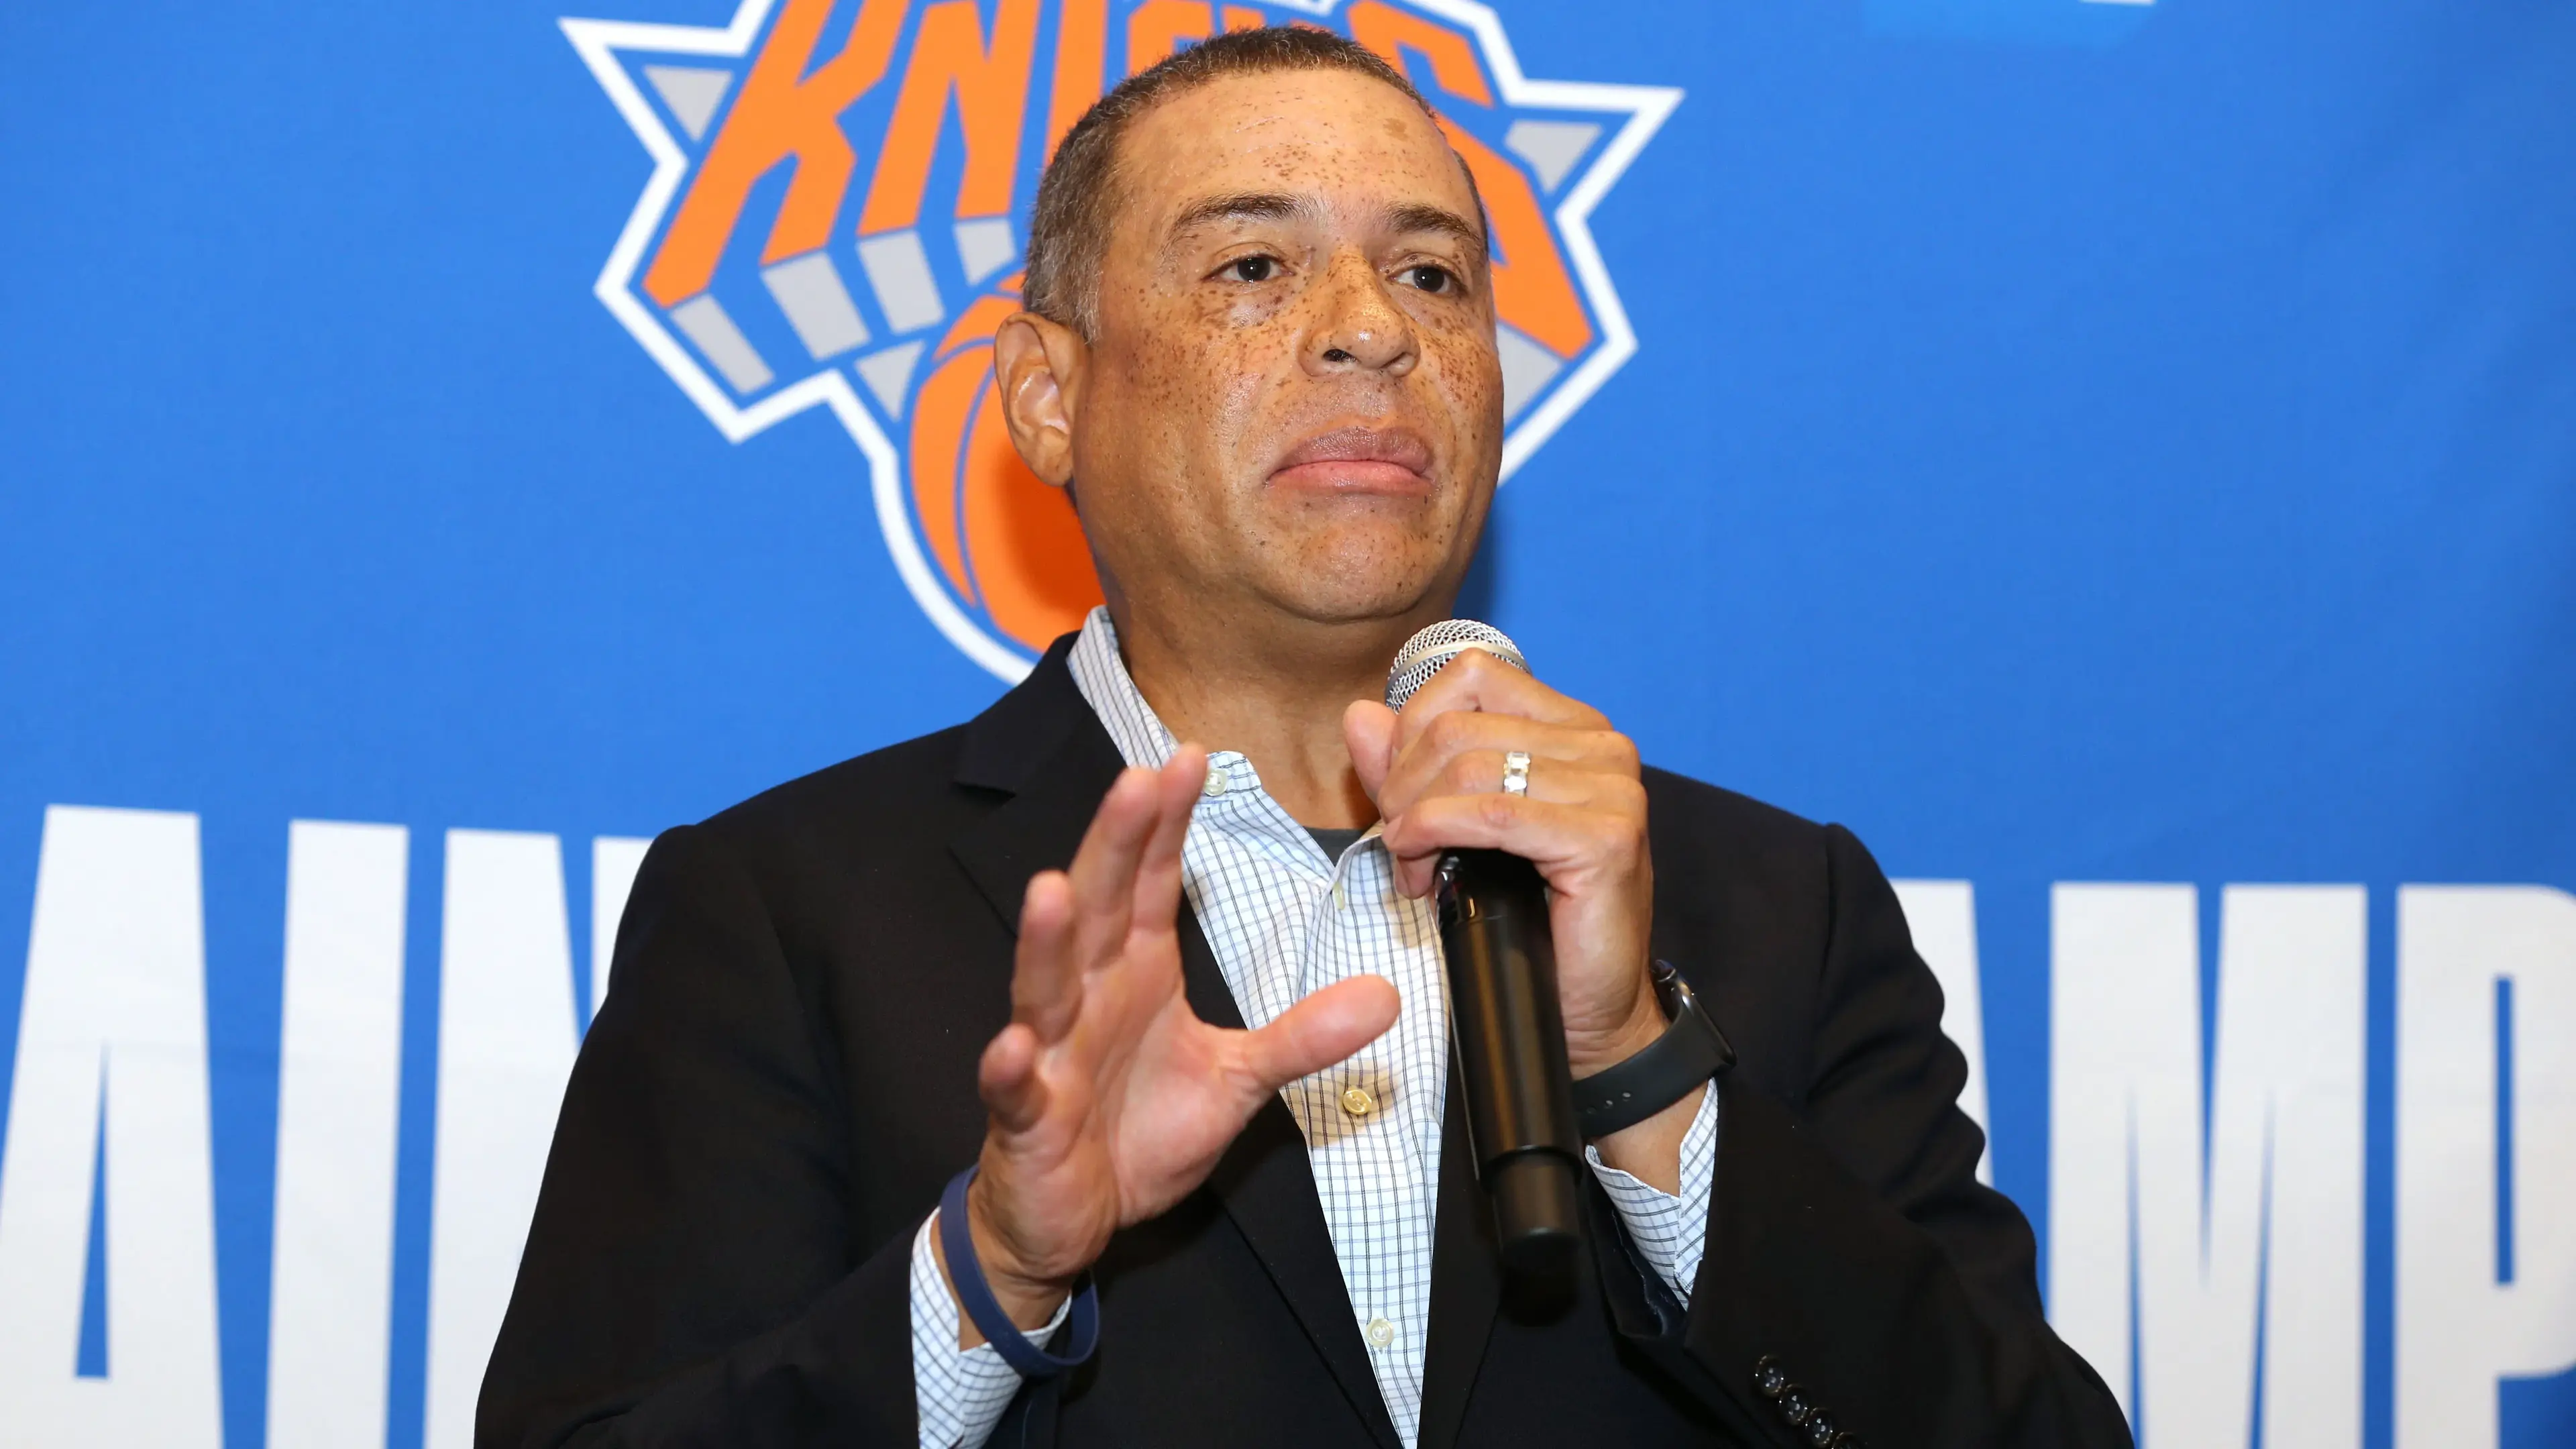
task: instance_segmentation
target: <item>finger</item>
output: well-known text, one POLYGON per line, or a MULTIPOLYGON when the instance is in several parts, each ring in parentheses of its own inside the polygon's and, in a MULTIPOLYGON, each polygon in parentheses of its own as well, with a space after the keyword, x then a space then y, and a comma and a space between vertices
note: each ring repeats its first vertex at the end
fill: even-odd
POLYGON ((1398 753, 1437 714, 1460 710, 1515 715, 1550 723, 1605 729, 1609 722, 1600 712, 1553 689, 1520 670, 1477 648, 1460 653, 1407 702, 1399 717, 1398 753))
POLYGON ((1380 791, 1394 758, 1394 742, 1397 730, 1397 713, 1381 703, 1369 700, 1358 700, 1349 705, 1342 719, 1345 742, 1364 791, 1373 802, 1379 799, 1380 791))
MULTIPOLYGON (((1613 810, 1621 808, 1638 792, 1636 780, 1551 760, 1541 759, 1528 762, 1523 797, 1544 803, 1613 810)), ((1501 795, 1509 763, 1504 751, 1474 751, 1456 757, 1437 776, 1400 796, 1390 792, 1397 818, 1418 812, 1425 802, 1436 799, 1501 795)))
POLYGON ((1014 1021, 1029 1027, 1041 1043, 1061 1040, 1078 1015, 1081 987, 1079 962, 1074 951, 1074 903, 1071 885, 1063 871, 1043 871, 1032 878, 1024 894, 1011 990, 1014 1021))
POLYGON ((1157 820, 1156 772, 1135 767, 1121 772, 1096 812, 1068 873, 1072 883, 1076 954, 1082 966, 1094 965, 1115 949, 1127 930, 1136 871, 1157 820))
POLYGON ((1339 982, 1312 993, 1259 1030, 1242 1034, 1235 1042, 1237 1067, 1249 1103, 1257 1104, 1289 1082, 1338 1063, 1384 1033, 1397 1020, 1402 1000, 1393 985, 1383 977, 1368 975, 1339 982))
POLYGON ((982 1054, 978 1070, 978 1092, 994 1118, 1006 1131, 1025 1132, 1041 1121, 1049 1095, 1043 1077, 1036 1069, 1039 1047, 1037 1036, 1026 1025, 1015 1023, 998 1034, 982 1054))
POLYGON ((1515 796, 1493 793, 1426 796, 1389 821, 1383 837, 1395 867, 1395 884, 1401 894, 1420 898, 1434 889, 1439 858, 1452 849, 1495 848, 1530 860, 1553 885, 1564 885, 1567 871, 1597 865, 1623 870, 1646 855, 1646 802, 1642 784, 1615 777, 1594 776, 1591 797, 1576 804, 1539 797, 1534 775, 1533 795, 1515 796))
POLYGON ((1593 775, 1637 779, 1640 770, 1634 744, 1616 731, 1551 724, 1519 717, 1453 711, 1436 718, 1395 758, 1377 801, 1383 814, 1400 815, 1426 794, 1491 792, 1502 789, 1505 754, 1516 750, 1532 757, 1532 789, 1543 776, 1569 788, 1593 775))
POLYGON ((1064 1039, 1071 1069, 1096 1075, 1132 1053, 1161 1001, 1179 994, 1178 958, 1174 944, 1180 888, 1180 851, 1190 814, 1207 776, 1203 751, 1185 746, 1160 770, 1136 769, 1127 773, 1127 795, 1116 802, 1122 834, 1106 835, 1094 862, 1103 869, 1102 881, 1118 884, 1123 893, 1115 900, 1077 898, 1072 969, 1080 981, 1076 1014, 1064 1039))
POLYGON ((1133 889, 1130 922, 1130 932, 1167 932, 1175 929, 1182 878, 1182 850, 1197 801, 1201 798, 1209 767, 1204 749, 1186 742, 1177 748, 1156 779, 1157 796, 1153 827, 1141 853, 1133 889))
POLYGON ((1500 794, 1428 797, 1389 823, 1383 837, 1400 864, 1431 859, 1450 849, 1497 848, 1530 861, 1545 873, 1556 867, 1620 863, 1644 853, 1645 819, 1641 788, 1631 808, 1609 809, 1500 794))

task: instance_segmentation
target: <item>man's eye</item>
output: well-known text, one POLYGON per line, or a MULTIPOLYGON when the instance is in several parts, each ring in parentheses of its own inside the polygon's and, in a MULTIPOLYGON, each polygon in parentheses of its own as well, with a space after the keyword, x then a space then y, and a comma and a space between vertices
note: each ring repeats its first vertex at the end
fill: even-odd
POLYGON ((1275 273, 1276 259, 1266 255, 1254 254, 1232 260, 1221 267, 1221 274, 1232 280, 1248 283, 1259 283, 1269 280, 1275 273))
POLYGON ((1427 292, 1437 294, 1455 290, 1457 278, 1445 268, 1430 264, 1419 264, 1405 269, 1402 274, 1407 284, 1427 292))

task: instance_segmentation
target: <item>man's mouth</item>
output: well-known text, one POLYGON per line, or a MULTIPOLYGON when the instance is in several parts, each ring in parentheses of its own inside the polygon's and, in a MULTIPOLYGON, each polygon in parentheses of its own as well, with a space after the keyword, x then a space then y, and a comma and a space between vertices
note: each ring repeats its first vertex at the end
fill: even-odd
POLYGON ((1327 432, 1301 442, 1284 456, 1272 475, 1273 482, 1343 493, 1422 493, 1430 488, 1431 449, 1419 435, 1405 428, 1348 427, 1327 432))

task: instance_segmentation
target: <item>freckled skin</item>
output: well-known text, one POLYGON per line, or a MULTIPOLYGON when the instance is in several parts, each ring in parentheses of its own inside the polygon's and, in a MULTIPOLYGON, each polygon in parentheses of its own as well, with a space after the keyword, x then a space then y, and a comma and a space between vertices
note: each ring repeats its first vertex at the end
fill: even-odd
POLYGON ((1385 225, 1392 207, 1428 204, 1472 221, 1480 213, 1460 163, 1432 121, 1397 91, 1361 74, 1308 70, 1227 78, 1178 95, 1139 119, 1120 144, 1119 202, 1099 284, 1097 335, 1085 346, 1049 346, 1080 356, 1058 371, 1070 438, 1022 450, 1048 481, 1077 480, 1080 512, 1114 610, 1167 619, 1225 617, 1240 629, 1278 615, 1319 624, 1374 622, 1370 633, 1443 616, 1471 559, 1499 469, 1502 389, 1488 271, 1472 240, 1385 225), (1270 476, 1284 454, 1303 439, 1346 426, 1411 430, 1429 445, 1428 490, 1410 497, 1279 485, 1270 476), (1224 218, 1174 232, 1181 213, 1213 196, 1278 193, 1313 202, 1312 216, 1224 218), (1268 258, 1269 275, 1246 281, 1245 258, 1268 258))
MULTIPOLYGON (((1073 485, 1131 676, 1176 738, 1242 751, 1278 804, 1306 825, 1362 825, 1381 816, 1401 890, 1421 896, 1444 849, 1501 848, 1533 861, 1548 883, 1569 1066, 1584 1075, 1634 1054, 1664 1029, 1647 970, 1653 888, 1636 751, 1599 713, 1471 650, 1396 714, 1377 701, 1389 661, 1411 632, 1450 613, 1499 476, 1502 387, 1479 209, 1462 164, 1421 108, 1380 79, 1340 70, 1227 75, 1163 100, 1125 133, 1092 337, 1024 312, 997 332, 994 363, 1014 444, 1041 479, 1073 485), (1498 794, 1506 750, 1533 757, 1526 797, 1498 794)), ((1226 1144, 1282 1084, 1346 1057, 1393 1023, 1402 1004, 1390 982, 1367 975, 1322 987, 1256 1032, 1224 1031, 1199 1021, 1186 1003, 1172 922, 1181 902, 1181 848, 1208 765, 1186 742, 1162 770, 1129 770, 1110 792, 1069 870, 1033 877, 1021 913, 1011 1023, 986 1047, 978 1087, 992 1113, 967 1225, 987 1282, 1016 1324, 1042 1324, 1117 1229, 1160 1213, 1206 1177, 1226 1144)), ((1673 1193, 1695 1098, 1596 1143, 1605 1161, 1673 1193)))

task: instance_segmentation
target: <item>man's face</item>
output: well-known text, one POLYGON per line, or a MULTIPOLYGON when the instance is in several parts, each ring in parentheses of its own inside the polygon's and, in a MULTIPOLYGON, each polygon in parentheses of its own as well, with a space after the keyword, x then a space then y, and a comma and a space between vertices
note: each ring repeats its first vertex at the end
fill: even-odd
POLYGON ((1321 622, 1399 617, 1452 596, 1470 561, 1498 473, 1503 392, 1478 204, 1454 152, 1421 109, 1381 81, 1342 71, 1300 71, 1227 78, 1193 89, 1150 110, 1122 138, 1116 213, 1101 274, 1096 329, 1078 385, 1068 389, 1072 461, 1086 533, 1112 586, 1131 598, 1184 590, 1195 606, 1269 608, 1321 622))

